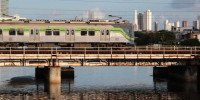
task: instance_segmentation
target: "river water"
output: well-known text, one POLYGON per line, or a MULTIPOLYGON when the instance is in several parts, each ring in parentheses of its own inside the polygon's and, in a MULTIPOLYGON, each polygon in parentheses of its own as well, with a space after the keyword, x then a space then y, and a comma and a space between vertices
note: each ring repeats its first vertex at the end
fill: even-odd
POLYGON ((0 100, 4 99, 9 100, 35 100, 39 99, 44 100, 54 99, 69 100, 169 100, 200 100, 200 94, 199 87, 198 83, 191 83, 177 82, 165 79, 161 79, 153 78, 153 67, 108 67, 106 66, 102 67, 75 67, 75 79, 63 79, 60 86, 53 86, 58 93, 59 97, 52 97, 52 93, 49 89, 47 83, 41 80, 37 81, 35 79, 35 67, 0 67, 0 100))

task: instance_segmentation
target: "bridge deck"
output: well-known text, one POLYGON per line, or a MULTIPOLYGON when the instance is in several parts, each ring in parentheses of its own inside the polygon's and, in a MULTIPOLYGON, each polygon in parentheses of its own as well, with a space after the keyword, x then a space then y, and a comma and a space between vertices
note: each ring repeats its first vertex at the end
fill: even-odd
POLYGON ((200 53, 200 47, 176 47, 172 46, 174 47, 131 47, 109 48, 47 48, 13 48, 0 48, 0 66, 46 66, 51 65, 52 58, 57 60, 57 64, 61 66, 78 66, 103 65, 101 66, 110 65, 117 65, 116 62, 120 64, 125 63, 124 65, 130 66, 135 65, 162 65, 176 63, 182 61, 190 61, 196 58, 197 58, 200 53))

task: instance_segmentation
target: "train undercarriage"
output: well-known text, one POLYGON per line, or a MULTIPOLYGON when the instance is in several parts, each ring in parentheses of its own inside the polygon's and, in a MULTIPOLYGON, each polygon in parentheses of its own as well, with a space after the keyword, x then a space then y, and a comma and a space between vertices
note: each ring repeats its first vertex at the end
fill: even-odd
POLYGON ((127 46, 127 43, 0 43, 0 47, 123 47, 127 46))

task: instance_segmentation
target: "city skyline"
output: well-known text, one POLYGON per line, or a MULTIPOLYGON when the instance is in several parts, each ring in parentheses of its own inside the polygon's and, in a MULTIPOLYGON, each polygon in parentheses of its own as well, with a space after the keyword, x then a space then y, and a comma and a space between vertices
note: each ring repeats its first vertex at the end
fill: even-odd
POLYGON ((169 21, 175 22, 179 20, 188 20, 190 26, 194 22, 192 21, 197 20, 196 16, 200 15, 199 5, 200 3, 198 0, 191 1, 187 0, 182 1, 178 0, 174 0, 164 1, 160 0, 148 1, 138 1, 140 0, 128 1, 119 0, 111 1, 106 1, 106 2, 102 0, 95 1, 83 0, 79 1, 79 0, 48 0, 33 0, 35 1, 29 0, 10 0, 9 5, 10 8, 9 13, 11 15, 19 14, 20 16, 32 19, 44 19, 44 15, 46 19, 72 19, 76 17, 76 16, 80 17, 84 17, 85 13, 88 11, 95 9, 100 9, 106 17, 107 18, 109 18, 108 15, 114 15, 122 17, 122 18, 131 21, 129 22, 133 22, 133 13, 135 9, 139 12, 143 12, 149 9, 153 12, 152 21, 153 22, 157 21, 156 22, 160 23, 159 25, 159 29, 163 29, 163 24, 166 19, 171 20, 169 21), (44 4, 45 4, 50 6, 44 6, 44 4))

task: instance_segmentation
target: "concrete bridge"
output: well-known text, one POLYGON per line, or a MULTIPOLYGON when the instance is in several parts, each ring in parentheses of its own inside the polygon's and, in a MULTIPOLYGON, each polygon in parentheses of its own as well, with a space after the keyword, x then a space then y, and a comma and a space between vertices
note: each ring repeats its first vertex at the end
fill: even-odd
MULTIPOLYGON (((0 48, 0 66, 32 66, 37 67, 35 71, 36 73, 35 75, 36 79, 43 78, 47 80, 49 84, 48 92, 51 98, 56 98, 60 96, 61 90, 60 91, 61 84, 61 80, 62 76, 68 76, 74 78, 74 71, 73 67, 65 68, 62 66, 141 66, 169 66, 173 64, 198 65, 199 61, 200 47, 178 47, 174 46, 168 47, 154 47, 145 46, 143 47, 105 47, 107 48, 99 47, 95 48, 91 47, 75 48, 46 47, 30 48, 20 48, 22 47, 14 48, 0 48)), ((171 67, 154 67, 154 76, 169 76, 174 78, 183 80, 188 81, 195 81, 199 80, 200 70, 196 65, 195 67, 189 66, 181 67, 183 66, 173 66, 171 67)))
POLYGON ((200 47, 178 47, 174 46, 166 47, 156 47, 144 46, 142 47, 96 47, 87 47, 71 48, 51 47, 53 48, 47 47, 30 48, 24 47, 25 48, 20 47, 16 48, 0 48, 0 66, 48 66, 52 65, 52 60, 56 58, 56 65, 59 66, 165 66, 178 63, 189 62, 192 60, 196 59, 200 53, 200 47))

